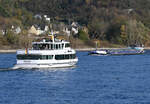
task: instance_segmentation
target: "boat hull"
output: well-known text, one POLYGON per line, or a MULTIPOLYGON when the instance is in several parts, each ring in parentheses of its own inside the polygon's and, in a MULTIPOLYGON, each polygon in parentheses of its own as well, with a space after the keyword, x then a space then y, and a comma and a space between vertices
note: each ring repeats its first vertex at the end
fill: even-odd
POLYGON ((38 69, 53 68, 59 68, 72 67, 76 66, 76 65, 78 61, 78 59, 74 59, 74 60, 66 62, 62 62, 52 63, 37 63, 39 64, 35 63, 37 64, 33 63, 19 63, 15 65, 14 66, 12 69, 38 69))
POLYGON ((112 50, 107 53, 110 55, 131 55, 144 54, 145 51, 144 50, 140 51, 142 50, 131 50, 133 49, 129 50, 130 49, 126 50, 112 50))

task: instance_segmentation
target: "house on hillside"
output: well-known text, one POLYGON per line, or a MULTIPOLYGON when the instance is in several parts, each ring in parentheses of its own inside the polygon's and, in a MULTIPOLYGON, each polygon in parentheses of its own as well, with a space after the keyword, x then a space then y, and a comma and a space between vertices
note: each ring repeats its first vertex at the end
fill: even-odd
POLYGON ((78 31, 79 33, 78 27, 72 27, 72 30, 73 34, 78 34, 78 31))
POLYGON ((36 19, 42 19, 42 16, 39 14, 37 14, 33 17, 36 19))
POLYGON ((40 27, 36 27, 32 25, 30 29, 28 31, 29 34, 39 35, 43 33, 44 31, 41 30, 40 27))
POLYGON ((129 14, 135 10, 131 8, 129 9, 125 9, 123 10, 124 12, 129 14))
POLYGON ((6 33, 4 30, 0 30, 0 34, 3 35, 7 34, 6 33))
POLYGON ((46 21, 50 23, 50 17, 49 17, 46 15, 43 16, 46 21))
POLYGON ((64 27, 62 31, 68 36, 72 35, 71 34, 71 32, 70 29, 68 27, 64 27))
POLYGON ((18 25, 18 27, 14 29, 14 32, 17 34, 21 33, 21 29, 18 25))
POLYGON ((72 22, 71 26, 76 27, 77 27, 78 23, 76 22, 72 22))
POLYGON ((33 34, 38 35, 37 28, 36 30, 35 26, 32 25, 30 29, 28 31, 29 34, 33 34))
POLYGON ((87 27, 85 26, 84 26, 81 28, 83 32, 84 31, 86 33, 88 33, 89 32, 87 27))
POLYGON ((47 33, 45 32, 49 31, 49 27, 47 25, 45 26, 40 27, 35 25, 36 26, 32 25, 30 29, 28 31, 29 34, 41 35, 47 33))
POLYGON ((16 34, 22 33, 20 32, 22 31, 20 27, 18 25, 17 27, 12 25, 11 27, 11 31, 15 33, 16 34))

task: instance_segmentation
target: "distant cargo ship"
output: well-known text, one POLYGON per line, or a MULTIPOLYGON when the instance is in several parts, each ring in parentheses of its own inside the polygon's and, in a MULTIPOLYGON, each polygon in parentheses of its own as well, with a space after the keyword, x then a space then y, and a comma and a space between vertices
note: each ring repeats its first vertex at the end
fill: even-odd
POLYGON ((127 47, 129 48, 119 49, 115 49, 107 51, 107 54, 112 55, 130 55, 143 54, 145 52, 143 47, 127 47))
POLYGON ((143 47, 128 47, 128 48, 114 49, 109 49, 97 50, 97 49, 93 51, 91 51, 87 54, 92 55, 130 55, 143 54, 145 52, 143 47))

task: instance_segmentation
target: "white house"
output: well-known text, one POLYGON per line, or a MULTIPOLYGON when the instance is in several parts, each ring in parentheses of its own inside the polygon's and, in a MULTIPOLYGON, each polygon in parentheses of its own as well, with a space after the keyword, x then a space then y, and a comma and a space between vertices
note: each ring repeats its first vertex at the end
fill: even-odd
POLYGON ((67 34, 69 37, 71 33, 71 31, 66 27, 64 27, 63 30, 63 32, 67 34))
POLYGON ((5 31, 4 30, 0 30, 0 34, 5 35, 5 31))
POLYGON ((21 33, 21 28, 19 26, 13 31, 17 34, 21 33))
POLYGON ((37 35, 43 34, 45 31, 44 31, 39 28, 37 30, 37 35))
POLYGON ((12 25, 11 27, 11 31, 12 31, 16 34, 17 34, 21 33, 21 29, 18 25, 18 27, 16 27, 12 25))
POLYGON ((76 22, 72 22, 71 26, 76 27, 77 27, 78 23, 76 22))
POLYGON ((36 14, 34 17, 34 18, 38 19, 36 18, 42 19, 42 16, 40 14, 36 14))
POLYGON ((47 15, 44 15, 44 18, 47 18, 47 15))
POLYGON ((45 26, 44 30, 45 32, 49 30, 49 27, 47 26, 45 26))
POLYGON ((78 28, 72 27, 72 32, 73 30, 74 34, 78 34, 79 31, 78 28))
POLYGON ((45 18, 46 21, 50 22, 50 18, 45 18))
POLYGON ((29 35, 30 34, 40 35, 43 34, 48 31, 49 27, 48 29, 48 26, 45 26, 44 30, 40 30, 42 29, 39 27, 35 28, 37 27, 33 26, 29 29, 28 33, 29 31, 29 35))

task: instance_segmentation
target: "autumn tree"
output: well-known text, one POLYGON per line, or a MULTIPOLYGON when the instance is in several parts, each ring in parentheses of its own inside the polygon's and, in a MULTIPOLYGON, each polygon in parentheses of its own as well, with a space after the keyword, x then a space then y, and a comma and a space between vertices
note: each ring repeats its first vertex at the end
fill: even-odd
POLYGON ((128 45, 135 44, 147 44, 145 43, 149 42, 150 36, 149 37, 150 29, 145 26, 144 25, 140 20, 139 22, 136 20, 129 20, 127 24, 126 25, 126 33, 128 37, 127 41, 128 45))
POLYGON ((100 20, 97 18, 93 19, 89 24, 88 27, 90 35, 91 38, 95 38, 104 40, 105 38, 105 34, 108 28, 109 24, 106 22, 102 20, 100 20))

